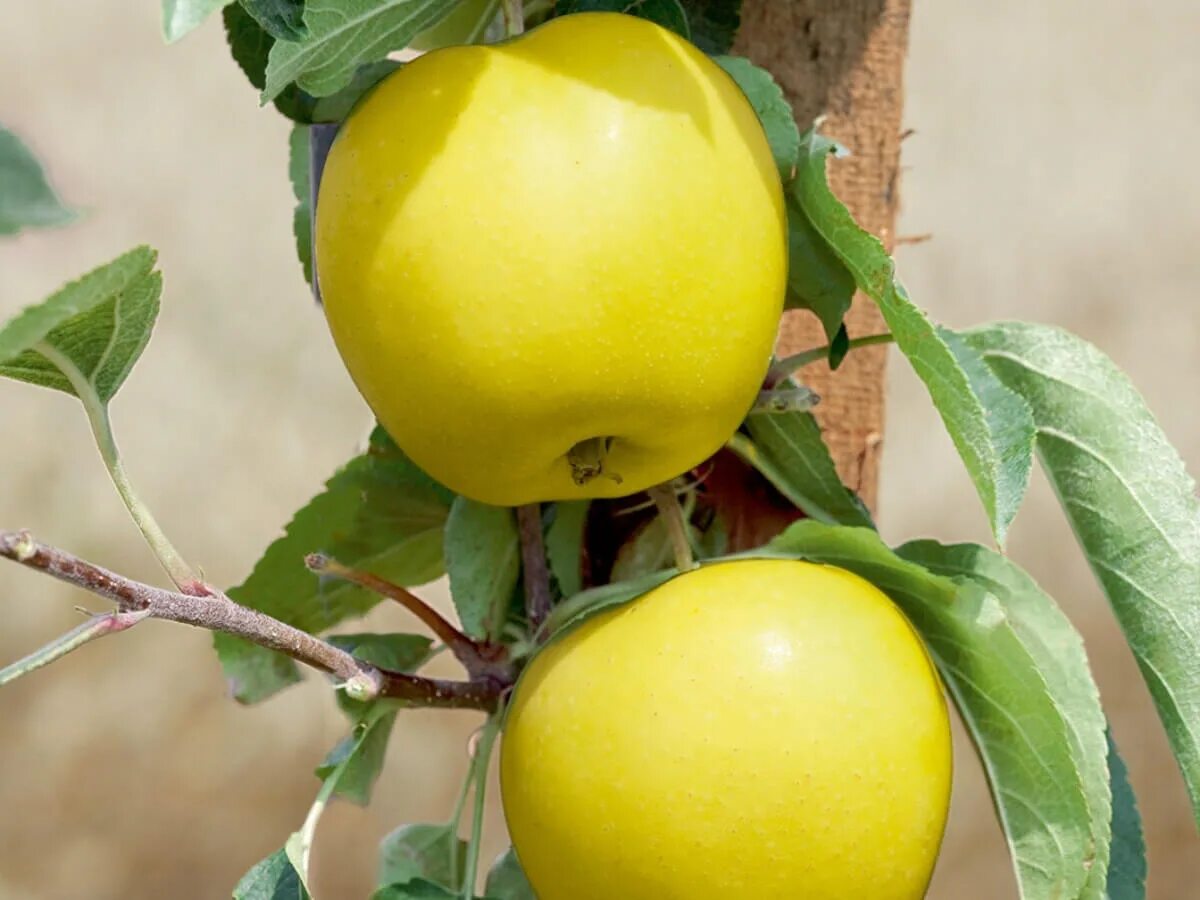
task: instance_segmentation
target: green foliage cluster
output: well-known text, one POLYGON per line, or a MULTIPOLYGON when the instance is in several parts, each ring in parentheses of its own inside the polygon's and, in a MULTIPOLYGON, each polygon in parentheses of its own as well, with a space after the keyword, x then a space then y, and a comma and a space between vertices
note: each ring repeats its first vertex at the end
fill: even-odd
MULTIPOLYGON (((766 130, 787 192, 791 262, 788 303, 818 316, 830 343, 818 353, 835 365, 861 343, 892 340, 925 387, 967 469, 1000 549, 1019 509, 1036 458, 1048 476, 1146 679, 1199 816, 1200 803, 1200 517, 1192 480, 1132 384, 1097 348, 1054 327, 1007 321, 956 332, 934 323, 908 295, 880 241, 861 229, 828 187, 826 167, 846 151, 814 131, 800 133, 783 92, 767 72, 729 53, 739 20, 737 0, 563 0, 527 6, 529 21, 586 10, 617 10, 649 18, 688 37, 717 60, 750 98, 766 130), (856 291, 877 304, 889 331, 881 338, 848 335, 843 320, 856 291)), ((922 635, 976 744, 1011 851, 1022 898, 1145 898, 1144 846, 1134 797, 1108 726, 1081 637, 1055 603, 1013 560, 991 547, 917 540, 892 549, 881 540, 864 505, 839 479, 815 418, 805 409, 752 414, 729 446, 807 516, 754 554, 822 561, 857 572, 891 595, 922 635)), ((364 452, 334 474, 230 597, 314 634, 326 634, 369 610, 379 598, 358 586, 316 575, 304 567, 304 555, 317 550, 401 585, 419 585, 447 573, 460 620, 469 636, 507 642, 518 654, 535 652, 523 618, 520 543, 514 513, 457 497, 416 468, 379 429, 364 452)), ((473 20, 456 0, 164 0, 164 32, 177 39, 221 7, 233 57, 266 102, 297 123, 291 150, 299 256, 311 271, 308 134, 311 124, 340 121, 363 93, 398 64, 389 55, 457 11, 463 39, 485 40, 500 29, 499 4, 487 3, 473 20)), ((106 409, 151 335, 162 286, 151 250, 138 248, 74 282, 0 328, 0 374, 78 395, 108 441, 106 409)), ((552 634, 672 577, 667 529, 653 523, 632 536, 618 556, 616 583, 586 588, 581 563, 589 505, 565 502, 544 509, 544 534, 557 603, 546 627, 552 634)), ((404 825, 385 839, 376 900, 474 897, 478 815, 470 842, 458 837, 469 785, 480 783, 498 723, 491 721, 453 816, 445 823, 404 825)), ((315 770, 321 783, 315 814, 334 796, 366 804, 401 709, 395 700, 360 701, 338 694, 351 723, 349 734, 315 770)), ((70 220, 32 157, 14 136, 0 129, 0 233, 70 220)), ((217 636, 217 653, 239 701, 260 702, 300 678, 293 660, 237 638, 217 636)), ((253 867, 233 893, 240 900, 305 897, 310 826, 307 822, 280 851, 253 867)), ((399 672, 417 671, 437 649, 416 635, 344 634, 329 639, 368 662, 399 672)), ((532 892, 511 852, 493 866, 484 895, 491 900, 528 900, 532 892)), ((709 520, 691 536, 706 556, 721 556, 723 522, 709 520)))

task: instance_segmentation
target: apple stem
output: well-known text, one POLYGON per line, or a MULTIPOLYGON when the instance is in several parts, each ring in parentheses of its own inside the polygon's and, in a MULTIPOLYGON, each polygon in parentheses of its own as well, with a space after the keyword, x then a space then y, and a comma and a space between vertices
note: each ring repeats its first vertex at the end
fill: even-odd
POLYGON ((688 534, 688 524, 672 483, 664 483, 651 488, 647 492, 655 504, 667 530, 672 546, 675 558, 676 566, 680 572, 685 572, 697 567, 688 534))
POLYGON ((502 6, 506 29, 506 34, 510 37, 515 37, 524 33, 524 26, 525 18, 523 6, 523 0, 503 0, 502 6))
POLYGON ((549 615, 551 608, 551 599, 548 562, 545 547, 540 504, 534 503, 517 507, 517 514, 521 551, 527 616, 530 632, 536 635, 549 615))
POLYGON ((624 480, 620 475, 608 469, 607 460, 612 441, 612 437, 595 437, 578 442, 567 452, 567 458, 571 471, 572 479, 577 486, 583 486, 598 477, 604 476, 619 484, 624 480))

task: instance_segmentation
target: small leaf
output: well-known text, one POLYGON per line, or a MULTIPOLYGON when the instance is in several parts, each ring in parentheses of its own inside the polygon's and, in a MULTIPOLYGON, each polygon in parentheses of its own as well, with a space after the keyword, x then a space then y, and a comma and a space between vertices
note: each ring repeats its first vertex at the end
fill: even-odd
POLYGON ((311 900, 311 896, 305 887, 303 880, 285 850, 280 850, 256 864, 240 881, 233 891, 233 900, 311 900))
POLYGON ((520 550, 518 530, 512 508, 486 505, 463 497, 456 497, 445 526, 445 557, 451 592, 463 629, 471 636, 481 638, 496 635, 504 623, 520 570, 520 550))
POLYGON ((553 519, 546 533, 545 542, 547 555, 551 571, 558 584, 561 594, 566 598, 582 591, 583 567, 583 550, 586 524, 590 505, 590 501, 561 501, 553 505, 553 519))
POLYGON ((460 890, 465 869, 468 845, 458 837, 453 828, 447 825, 418 825, 404 825, 385 837, 381 845, 379 884, 384 885, 409 882, 418 878, 433 882, 452 890, 460 890))
POLYGON ((414 36, 437 23, 455 7, 455 0, 308 0, 303 18, 309 30, 308 37, 299 42, 279 41, 270 50, 262 102, 272 101, 293 81, 313 96, 328 96, 347 86, 360 65, 381 60, 389 53, 406 47, 414 36))
POLYGON ((310 117, 313 123, 339 123, 349 116, 354 107, 386 77, 401 68, 403 64, 397 61, 386 59, 366 64, 358 68, 348 85, 335 93, 315 99, 312 106, 310 117))
MULTIPOLYGON (((633 581, 649 574, 672 568, 674 561, 673 545, 663 517, 657 515, 639 526, 617 553, 610 577, 615 582, 633 581)), ((689 524, 693 545, 698 542, 699 536, 689 524)))
MULTIPOLYGON (((453 495, 411 463, 380 428, 375 430, 367 453, 351 461, 327 483, 326 490, 296 514, 282 538, 271 545, 244 584, 228 592, 233 599, 311 633, 320 633, 348 618, 364 614, 381 600, 378 596, 345 582, 313 575, 304 565, 305 554, 321 551, 347 565, 366 570, 408 587, 432 581, 443 573, 442 533, 453 495)), ((237 700, 248 703, 260 701, 299 679, 295 664, 285 656, 227 635, 216 635, 214 643, 237 700)))
POLYGON ((1097 709, 1088 672, 1074 652, 1062 659, 1061 670, 1044 667, 1047 646, 1072 647, 1078 636, 1063 640, 1070 627, 1046 597, 1037 590, 1014 598, 1008 581, 1017 569, 1002 570, 1001 597, 988 591, 991 564, 1011 566, 1000 556, 973 545, 945 548, 929 541, 906 545, 898 555, 887 548, 875 532, 860 528, 832 527, 808 520, 795 523, 767 549, 845 568, 869 580, 890 595, 925 640, 981 754, 1005 832, 1011 846, 1023 900, 1053 900, 1080 897, 1096 860, 1094 838, 1097 828, 1077 765, 1077 748, 1091 745, 1090 723, 1097 709), (981 559, 984 578, 949 577, 941 572, 971 571, 981 559), (1065 678, 1079 678, 1086 687, 1060 693, 1065 678), (1030 635, 1041 623, 1054 626, 1049 636, 1030 635))
POLYGON ((496 861, 488 875, 486 883, 486 893, 490 900, 538 900, 517 858, 514 850, 510 848, 496 861))
POLYGON ((299 41, 307 37, 308 31, 303 19, 305 0, 240 0, 241 5, 267 33, 279 40, 299 41))
POLYGON ((148 247, 139 247, 69 284, 38 305, 26 309, 0 328, 0 375, 80 396, 80 391, 95 395, 101 404, 108 402, 121 386, 149 340, 159 307, 161 276, 154 268, 156 253, 148 247))
POLYGON ((328 636, 328 642, 350 653, 362 661, 387 670, 399 672, 410 672, 419 668, 429 659, 432 642, 427 636, 399 633, 363 633, 359 634, 337 634, 328 636))
POLYGON ((731 49, 741 22, 741 0, 681 0, 691 28, 691 39, 701 50, 710 55, 726 54, 731 49))
POLYGON ((1145 900, 1147 869, 1145 840, 1140 816, 1125 764, 1110 733, 1108 737, 1108 761, 1112 787, 1113 801, 1111 858, 1108 872, 1106 890, 1107 900, 1145 900))
POLYGON ((733 449, 760 472, 786 497, 811 518, 834 524, 873 526, 869 513, 859 499, 841 480, 815 417, 808 413, 797 412, 782 415, 749 417, 746 424, 754 443, 738 441, 731 444, 733 449))
POLYGON ((170 43, 180 39, 203 23, 208 17, 231 2, 231 0, 162 0, 163 36, 170 43))
POLYGON ((387 747, 397 714, 391 705, 375 704, 355 726, 352 733, 336 745, 314 772, 321 780, 334 779, 334 794, 361 806, 369 805, 374 785, 384 765, 387 747))
POLYGON ((669 580, 678 573, 672 569, 650 573, 628 582, 616 582, 587 590, 573 596, 553 608, 547 623, 547 632, 556 637, 598 612, 628 603, 669 580))
POLYGON ((0 126, 0 235, 11 235, 30 227, 54 227, 70 223, 77 215, 62 203, 48 182, 42 168, 34 156, 15 134, 0 126))
POLYGON ((878 240, 857 226, 850 214, 831 192, 826 179, 826 160, 836 145, 810 131, 802 139, 800 166, 790 190, 815 229, 854 276, 859 288, 877 304, 896 342, 925 385, 953 441, 982 500, 998 543, 1002 543, 1024 495, 1032 464, 1033 422, 1026 404, 995 377, 964 341, 947 340, 947 333, 936 328, 909 298, 894 277, 894 264, 878 240))
POLYGON ((688 18, 679 0, 557 0, 555 7, 556 16, 584 12, 614 12, 627 14, 654 22, 690 40, 691 34, 688 18))
POLYGON ((1188 788, 1196 818, 1200 823, 1200 668, 1195 664, 1200 657, 1200 512, 1194 481, 1129 379, 1093 345, 1056 328, 1023 323, 999 323, 964 334, 1004 382, 1022 396, 1034 412, 1039 456, 1096 576, 1108 598, 1150 690, 1188 788))
POLYGON ((742 57, 722 56, 714 59, 733 79, 747 97, 757 114, 766 134, 782 180, 786 181, 791 178, 800 154, 801 137, 794 119, 792 108, 780 87, 771 74, 742 57))
POLYGON ((309 148, 310 126, 297 124, 292 129, 289 142, 289 175, 296 204, 293 214, 293 230, 297 253, 307 284, 312 285, 313 246, 309 148))
POLYGON ((380 889, 372 896, 372 900, 459 900, 459 894, 448 890, 438 885, 423 879, 417 879, 399 884, 393 884, 380 889))
POLYGON ((843 322, 857 288, 854 277, 812 225, 794 197, 789 193, 787 201, 789 257, 787 307, 807 309, 813 312, 821 322, 827 338, 831 343, 841 334, 845 334, 843 322))

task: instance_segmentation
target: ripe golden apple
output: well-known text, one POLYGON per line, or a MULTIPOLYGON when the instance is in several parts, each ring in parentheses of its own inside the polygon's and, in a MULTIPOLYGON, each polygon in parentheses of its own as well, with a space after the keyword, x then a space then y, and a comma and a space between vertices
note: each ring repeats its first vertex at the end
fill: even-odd
POLYGON ((540 900, 918 900, 924 896, 944 832, 951 779, 951 739, 941 683, 919 638, 892 602, 871 584, 841 569, 791 560, 738 560, 704 567, 676 578, 628 605, 596 615, 536 656, 517 686, 504 733, 501 769, 503 803, 514 847, 540 900))
POLYGON ((725 72, 688 42, 651 23, 622 14, 592 13, 564 16, 502 45, 451 47, 424 55, 385 79, 348 118, 332 147, 320 186, 316 219, 316 265, 331 331, 351 376, 385 428, 415 462, 456 492, 498 505, 629 494, 681 474, 721 448, 752 404, 768 364, 782 306, 787 263, 786 228, 781 186, 765 135, 748 101, 725 72))

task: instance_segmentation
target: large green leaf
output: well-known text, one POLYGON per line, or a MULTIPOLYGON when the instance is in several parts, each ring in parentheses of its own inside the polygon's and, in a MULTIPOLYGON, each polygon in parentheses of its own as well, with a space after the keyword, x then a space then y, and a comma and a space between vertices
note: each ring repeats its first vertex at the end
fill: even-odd
POLYGON ((463 629, 474 638, 496 637, 507 618, 508 607, 520 572, 520 547, 516 521, 511 508, 486 505, 459 496, 454 502, 446 523, 445 542, 446 567, 452 595, 463 629))
MULTIPOLYGON (((406 587, 425 583, 443 574, 442 537, 453 495, 410 462, 381 429, 376 429, 367 452, 349 463, 328 482, 325 490, 295 515, 282 537, 270 546, 247 580, 229 593, 233 599, 311 633, 319 633, 348 618, 360 616, 378 603, 379 597, 359 587, 331 578, 318 578, 305 567, 304 556, 318 550, 347 565, 366 570, 406 587)), ((285 656, 231 636, 217 634, 214 643, 237 700, 256 703, 299 679, 295 664, 285 656)))
POLYGON ((834 342, 843 327, 844 319, 849 310, 857 287, 854 277, 811 223, 791 191, 787 196, 789 262, 786 304, 788 308, 808 309, 818 317, 829 341, 834 342))
POLYGON ((1080 897, 1098 860, 1095 838, 1098 828, 1078 765, 1078 749, 1091 747, 1094 715, 1086 666, 1070 648, 1078 638, 1066 635, 1069 628, 1037 589, 1015 597, 1014 587, 1027 588, 1016 569, 991 570, 1004 560, 977 547, 944 548, 930 542, 908 545, 901 556, 888 549, 872 529, 829 526, 807 519, 793 525, 767 547, 768 551, 841 566, 873 582, 892 597, 923 637, 979 749, 1010 846, 1023 900, 1057 900, 1080 897), (1065 659, 1045 666, 1046 648, 1061 645, 1065 659), (925 565, 956 572, 983 570, 985 576, 939 574, 925 565), (1061 690, 1066 677, 1081 678, 1088 687, 1061 690), (1028 632, 1046 624, 1052 629, 1048 637, 1028 632), (1000 597, 988 589, 998 579, 1000 597))
POLYGON ((27 227, 54 227, 73 221, 76 216, 72 210, 64 206, 48 182, 41 166, 33 155, 15 134, 0 125, 0 235, 12 235, 27 227))
POLYGON ((360 65, 381 60, 390 52, 404 48, 414 36, 440 21, 455 5, 455 0, 308 0, 304 15, 309 35, 301 41, 278 41, 271 47, 262 96, 263 102, 272 101, 293 81, 309 93, 319 97, 333 94, 349 84, 360 65))
POLYGON ((164 38, 170 42, 180 39, 202 24, 206 19, 218 10, 232 2, 232 0, 162 0, 162 26, 164 38))
POLYGON ((1107 877, 1106 894, 1107 900, 1145 900, 1147 868, 1145 843, 1141 819, 1125 765, 1109 733, 1109 753, 1108 760, 1113 799, 1111 858, 1107 877))
POLYGON ((1200 611, 1200 510, 1193 480, 1128 378, 1094 346, 1059 329, 1024 323, 1001 323, 968 332, 965 336, 1007 384, 1023 396, 1035 415, 1038 454, 1090 563, 1111 604, 1148 685, 1178 761, 1200 823, 1200 611))
MULTIPOLYGON (((1094 857, 1081 896, 1085 900, 1104 900, 1113 814, 1105 718, 1081 637, 1060 609, 1029 576, 1011 560, 981 546, 970 544, 944 546, 928 540, 903 545, 897 552, 901 557, 920 563, 929 570, 979 586, 997 600, 1012 629, 1043 678, 1047 690, 1067 724, 1073 760, 1088 806, 1088 820, 1094 857)), ((1002 799, 997 807, 1006 808, 1002 799)))
POLYGON ((806 411, 781 414, 750 416, 746 424, 753 442, 737 440, 731 443, 731 448, 757 469, 785 496, 809 517, 832 524, 873 526, 869 513, 860 500, 841 480, 814 416, 806 411))
POLYGON ((786 99, 781 88, 768 71, 741 57, 723 56, 714 59, 739 86, 753 107, 764 129, 782 179, 786 180, 790 178, 799 158, 801 137, 793 116, 792 108, 786 99))
POLYGON ((385 885, 408 882, 420 878, 454 890, 460 889, 464 873, 468 846, 450 825, 417 824, 401 826, 385 837, 381 844, 379 883, 385 885))
POLYGON ((689 39, 691 35, 689 20, 679 0, 558 0, 555 4, 556 15, 563 15, 582 12, 614 12, 628 14, 654 22, 689 39))
POLYGON ((43 302, 24 310, 0 329, 0 375, 65 392, 104 405, 116 394, 148 341, 159 309, 162 276, 154 269, 156 253, 148 247, 139 247, 65 286, 43 302))
POLYGON ((860 289, 877 304, 896 342, 925 385, 966 467, 986 510, 997 541, 1002 543, 1023 497, 1032 467, 1033 420, 1023 401, 997 380, 965 342, 957 341, 933 325, 910 299, 894 276, 894 264, 878 239, 859 228, 843 204, 830 191, 826 176, 826 162, 836 145, 810 131, 803 137, 796 179, 791 184, 792 195, 815 229, 853 275, 860 289))
POLYGON ((486 885, 486 895, 493 900, 537 900, 532 888, 514 852, 510 847, 494 864, 488 875, 486 885))
POLYGON ((304 0, 240 0, 241 5, 258 23, 267 32, 275 39, 297 41, 307 37, 308 31, 303 19, 303 15, 305 4, 304 0))
POLYGON ((742 0, 680 0, 690 24, 692 41, 703 51, 711 55, 727 54, 731 48, 740 25, 742 0))

